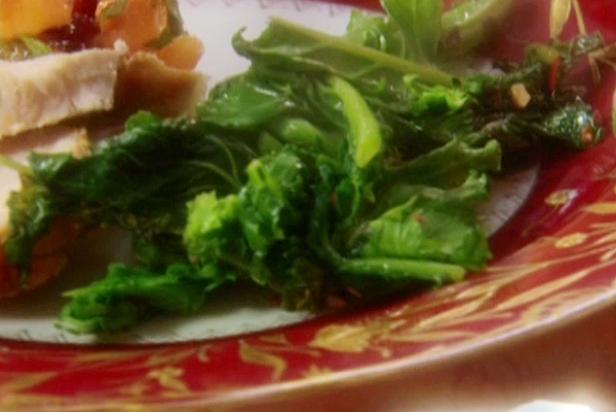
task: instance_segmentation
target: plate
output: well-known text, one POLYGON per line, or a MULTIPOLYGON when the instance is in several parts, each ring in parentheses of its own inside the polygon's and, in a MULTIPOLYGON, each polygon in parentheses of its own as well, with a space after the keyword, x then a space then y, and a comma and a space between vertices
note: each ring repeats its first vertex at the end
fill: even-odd
MULTIPOLYGON (((125 333, 102 336, 71 334, 55 327, 57 316, 66 301, 62 296, 63 291, 75 289, 105 275, 108 262, 131 262, 132 251, 130 236, 117 230, 106 230, 89 233, 74 250, 66 272, 52 285, 17 299, 0 302, 0 338, 35 342, 85 344, 112 343, 135 344, 174 343, 231 336, 243 333, 255 332, 297 323, 313 317, 309 312, 289 311, 273 306, 259 292, 252 289, 228 291, 214 295, 201 313, 192 316, 168 317, 147 322, 125 333)), ((231 45, 233 35, 242 27, 246 28, 245 36, 256 36, 264 30, 271 15, 276 15, 337 35, 343 34, 352 9, 348 6, 310 2, 293 2, 288 0, 272 2, 239 1, 235 2, 210 1, 200 5, 183 2, 186 27, 202 39, 209 51, 198 67, 199 72, 206 73, 211 86, 230 76, 244 72, 250 63, 236 54, 231 45)), ((522 205, 534 186, 538 170, 536 164, 493 182, 492 195, 478 210, 479 220, 490 235, 500 228, 522 205)))
MULTIPOLYGON (((6 340, 0 341, 0 410, 138 410, 248 407, 277 397, 292 401, 297 394, 367 384, 379 378, 409 372, 430 364, 450 362, 465 354, 476 353, 494 345, 520 339, 555 328, 616 302, 616 141, 611 134, 599 146, 586 152, 544 159, 532 193, 516 216, 491 238, 496 257, 486 272, 471 276, 467 281, 420 295, 404 297, 382 305, 249 334, 175 344, 78 346, 6 340)), ((350 10, 346 5, 295 0, 180 0, 188 29, 203 38, 208 52, 202 67, 214 82, 247 64, 231 55, 222 40, 246 23, 275 14, 332 32, 343 30, 350 10), (205 36, 209 29, 221 34, 213 41, 205 36)), ((520 44, 547 36, 548 0, 517 0, 516 11, 501 30, 505 34, 494 49, 499 58, 520 56, 520 44)), ((600 27, 608 38, 615 39, 614 20, 609 3, 601 0, 582 1, 589 29, 600 27)), ((616 76, 606 71, 600 88, 592 87, 589 99, 605 119, 609 119, 616 76)), ((356 5, 377 7, 374 1, 357 1, 356 5)))

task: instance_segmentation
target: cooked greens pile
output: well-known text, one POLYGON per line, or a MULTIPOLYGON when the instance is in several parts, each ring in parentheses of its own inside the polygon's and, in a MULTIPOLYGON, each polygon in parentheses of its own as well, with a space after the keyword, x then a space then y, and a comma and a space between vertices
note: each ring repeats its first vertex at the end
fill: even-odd
POLYGON ((33 247, 58 217, 70 216, 90 227, 118 226, 132 233, 139 266, 111 265, 105 278, 65 295, 70 299, 60 316, 59 325, 78 334, 126 329, 154 314, 192 314, 206 305, 209 294, 224 286, 251 281, 279 297, 285 308, 318 310, 326 308, 331 298, 368 299, 413 287, 429 287, 463 279, 468 271, 482 270, 491 256, 488 241, 476 217, 475 206, 489 196, 490 177, 500 172, 504 158, 558 144, 581 150, 598 142, 603 134, 594 120, 593 111, 563 79, 580 58, 604 45, 600 35, 580 37, 567 44, 531 45, 523 63, 502 65, 500 74, 457 75, 446 69, 461 51, 471 50, 482 38, 482 25, 505 15, 510 1, 466 1, 445 14, 440 1, 383 0, 386 17, 354 12, 345 35, 338 38, 275 18, 257 40, 246 40, 240 31, 232 41, 237 52, 252 61, 250 70, 215 87, 194 118, 163 120, 142 112, 129 119, 124 132, 96 149, 90 156, 79 160, 68 154, 52 155, 32 154, 27 168, 22 171, 23 189, 10 197, 12 233, 5 247, 9 258, 28 277, 33 247))

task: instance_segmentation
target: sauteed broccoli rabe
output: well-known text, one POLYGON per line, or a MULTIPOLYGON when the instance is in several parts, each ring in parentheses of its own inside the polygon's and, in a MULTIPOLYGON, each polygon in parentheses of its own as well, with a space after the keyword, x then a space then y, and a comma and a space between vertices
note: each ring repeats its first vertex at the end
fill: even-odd
POLYGON ((482 22, 505 17, 511 1, 467 1, 444 13, 442 1, 382 0, 386 16, 353 13, 344 37, 331 36, 276 18, 256 40, 247 40, 240 31, 233 40, 234 49, 253 63, 249 70, 216 86, 193 118, 162 120, 146 112, 135 114, 126 124, 125 131, 80 160, 69 154, 32 154, 28 165, 19 165, 24 189, 11 195, 11 235, 6 244, 7 257, 28 277, 33 248, 56 219, 69 217, 86 227, 122 227, 132 235, 138 265, 111 264, 106 277, 88 286, 65 293, 69 301, 60 315, 59 326, 76 333, 94 333, 126 329, 156 314, 191 314, 207 305, 208 296, 219 288, 249 281, 278 296, 284 308, 323 310, 332 296, 348 300, 369 299, 410 288, 440 285, 463 279, 467 273, 483 269, 491 257, 487 236, 477 220, 475 206, 489 197, 491 179, 502 171, 503 159, 557 145, 580 151, 600 142, 603 132, 592 109, 566 80, 566 73, 606 45, 599 34, 582 35, 567 42, 529 45, 524 62, 501 64, 499 73, 462 75, 449 70, 449 62, 475 47, 484 37, 482 22))

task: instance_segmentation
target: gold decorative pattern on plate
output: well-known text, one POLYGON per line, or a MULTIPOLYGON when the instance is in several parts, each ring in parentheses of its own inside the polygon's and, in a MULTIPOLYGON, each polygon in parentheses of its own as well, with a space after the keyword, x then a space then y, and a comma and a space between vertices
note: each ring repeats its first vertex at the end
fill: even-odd
POLYGON ((375 321, 360 325, 338 324, 331 324, 319 330, 314 338, 309 344, 310 347, 324 349, 335 352, 356 353, 360 353, 370 349, 380 351, 386 358, 388 353, 375 346, 375 342, 385 338, 394 329, 404 324, 404 320, 398 320, 392 321, 388 320, 386 321, 375 321))
POLYGON ((594 203, 584 208, 585 211, 591 213, 599 215, 612 215, 616 214, 616 202, 602 202, 598 203, 594 203))
POLYGON ((0 374, 0 392, 0 397, 4 394, 13 394, 28 390, 45 382, 57 375, 55 372, 32 372, 34 373, 17 374, 4 380, 4 374, 0 374))
POLYGON ((191 349, 173 351, 173 350, 153 354, 147 359, 146 364, 150 367, 171 366, 175 365, 185 360, 199 352, 199 349, 189 348, 191 349))
POLYGON ((241 360, 247 363, 267 367, 272 369, 272 381, 279 381, 283 374, 287 368, 287 362, 282 357, 259 349, 246 343, 243 339, 240 343, 240 356, 241 360))
POLYGON ((147 375, 148 378, 157 381, 160 386, 166 390, 166 394, 170 395, 181 394, 185 394, 190 392, 187 385, 182 379, 184 373, 183 369, 175 367, 165 367, 163 368, 150 370, 147 375))
POLYGON ((584 233, 578 233, 580 232, 567 235, 559 239, 555 243, 555 247, 561 249, 566 249, 577 246, 583 244, 587 240, 588 236, 584 233))
POLYGON ((545 199, 545 203, 550 206, 557 207, 563 206, 569 204, 572 200, 576 198, 578 194, 577 190, 571 189, 562 189, 564 190, 559 190, 553 193, 545 199))
POLYGON ((483 273, 470 276, 466 281, 378 307, 335 318, 317 319, 297 327, 230 339, 165 347, 150 347, 143 349, 45 350, 45 361, 51 366, 38 372, 28 371, 28 366, 19 371, 12 371, 9 366, 35 359, 39 352, 35 347, 0 346, 0 362, 7 372, 0 374, 0 410, 5 411, 26 407, 69 405, 73 400, 69 397, 52 396, 42 392, 55 384, 77 379, 81 376, 103 374, 112 369, 118 376, 111 379, 102 379, 92 405, 114 411, 147 410, 147 402, 154 397, 173 399, 205 398, 227 392, 271 384, 297 385, 336 381, 340 372, 353 372, 352 379, 379 368, 382 372, 394 367, 410 368, 422 361, 440 359, 533 330, 542 330, 574 315, 581 314, 603 302, 614 302, 616 295, 616 190, 611 179, 616 179, 613 156, 616 146, 612 139, 606 139, 607 149, 601 149, 604 160, 595 159, 581 171, 590 170, 579 190, 575 189, 576 178, 568 178, 541 188, 533 202, 538 208, 524 233, 532 235, 529 244, 496 261, 483 273), (251 375, 244 382, 239 374, 236 380, 215 372, 222 364, 251 375))
POLYGON ((329 368, 323 368, 318 366, 314 364, 311 364, 309 368, 305 371, 302 373, 302 377, 306 379, 317 379, 322 377, 331 375, 333 372, 333 370, 329 368))

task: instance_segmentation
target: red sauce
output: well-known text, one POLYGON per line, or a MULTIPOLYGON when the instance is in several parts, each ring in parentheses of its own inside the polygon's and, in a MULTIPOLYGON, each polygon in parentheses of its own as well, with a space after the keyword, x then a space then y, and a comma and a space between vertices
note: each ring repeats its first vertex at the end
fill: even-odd
POLYGON ((72 22, 70 25, 48 31, 42 34, 40 38, 51 46, 54 50, 61 51, 73 51, 82 50, 92 46, 93 39, 99 33, 99 29, 95 15, 96 10, 99 0, 75 0, 72 15, 72 22))

